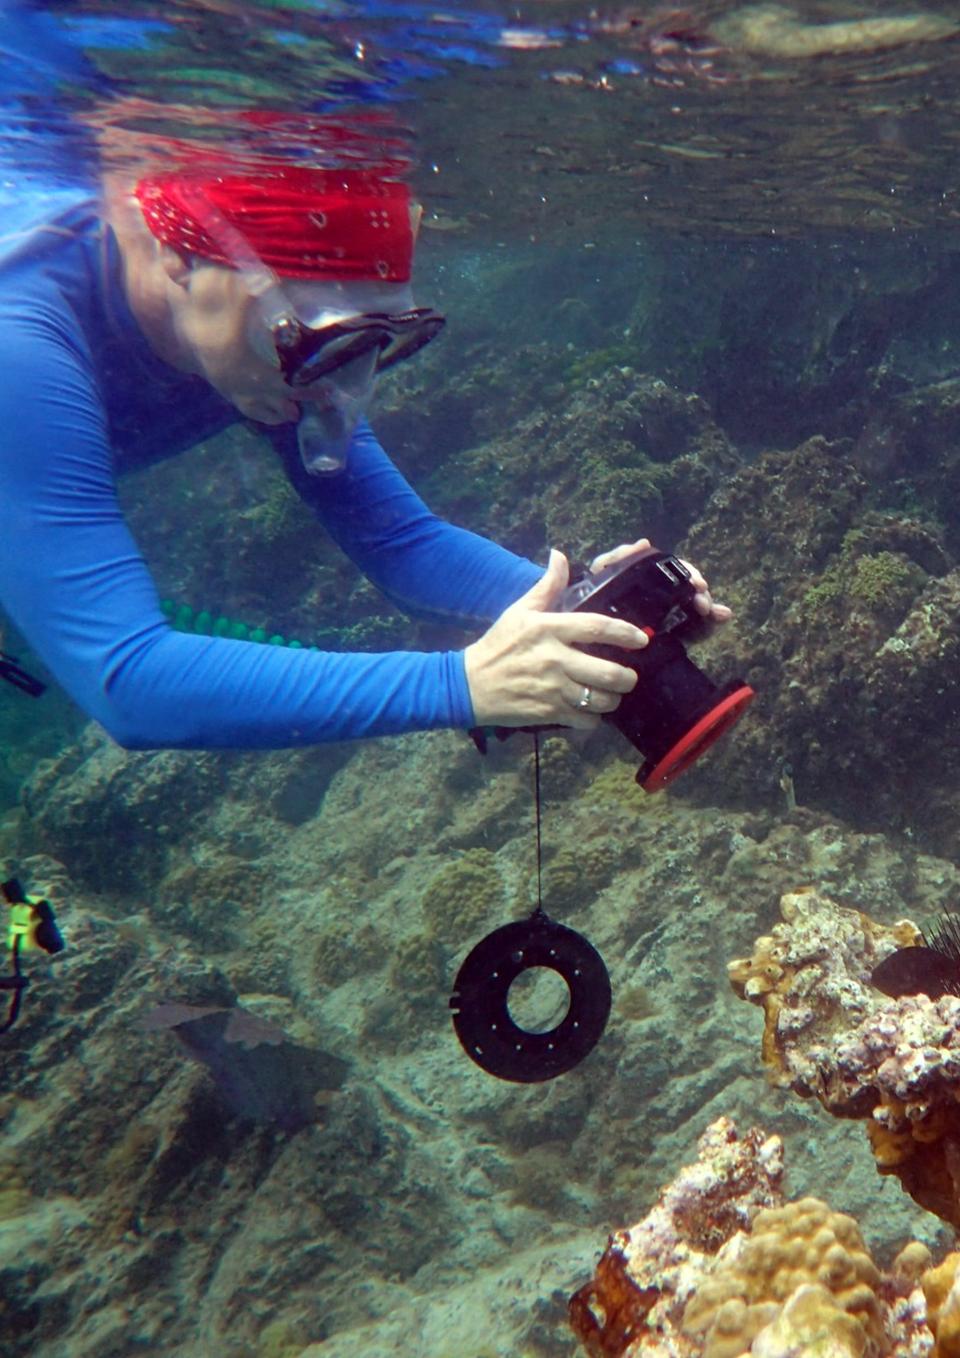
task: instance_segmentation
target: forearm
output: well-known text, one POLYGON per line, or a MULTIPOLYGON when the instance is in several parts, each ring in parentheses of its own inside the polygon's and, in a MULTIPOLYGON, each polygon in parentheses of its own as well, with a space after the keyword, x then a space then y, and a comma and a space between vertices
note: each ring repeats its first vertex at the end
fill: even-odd
POLYGON ((473 716, 460 653, 429 654, 345 655, 290 649, 174 632, 162 613, 154 584, 121 516, 106 469, 71 461, 60 480, 59 463, 48 464, 57 474, 37 480, 35 469, 24 457, 0 460, 0 490, 7 508, 5 531, 0 536, 0 600, 31 646, 77 703, 120 743, 128 747, 273 748, 449 726, 469 727, 473 716))
POLYGON ((242 641, 183 635, 166 629, 138 644, 110 673, 99 695, 85 704, 118 742, 128 748, 279 748, 472 724, 472 713, 461 652, 341 654, 286 649, 242 641))
POLYGON ((175 632, 162 614, 153 583, 121 520, 88 531, 67 527, 30 534, 31 551, 5 552, 15 534, 8 533, 0 544, 3 601, 30 644, 79 705, 125 747, 272 748, 471 724, 472 714, 461 653, 335 654, 175 632))
POLYGON ((400 535, 368 552, 349 551, 352 558, 368 578, 397 606, 412 615, 471 628, 485 627, 534 584, 542 574, 542 568, 473 533, 432 516, 411 526, 410 535, 400 535))

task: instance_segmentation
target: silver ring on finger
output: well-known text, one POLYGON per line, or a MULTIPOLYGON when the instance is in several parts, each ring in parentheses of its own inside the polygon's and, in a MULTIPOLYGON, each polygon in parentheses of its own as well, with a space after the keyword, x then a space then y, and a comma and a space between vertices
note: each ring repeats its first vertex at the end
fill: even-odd
POLYGON ((592 689, 588 686, 583 686, 580 696, 575 705, 578 710, 587 711, 591 710, 591 705, 593 694, 592 689))

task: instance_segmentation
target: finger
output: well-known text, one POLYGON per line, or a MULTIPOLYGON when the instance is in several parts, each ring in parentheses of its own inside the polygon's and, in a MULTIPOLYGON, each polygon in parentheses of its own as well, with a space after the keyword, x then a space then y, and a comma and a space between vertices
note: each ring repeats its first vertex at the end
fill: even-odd
POLYGON ((547 611, 554 605, 569 581, 569 565, 564 554, 555 549, 551 549, 545 572, 526 594, 516 601, 513 608, 547 611))
POLYGON ((728 606, 714 602, 708 591, 702 591, 695 594, 693 603, 696 611, 704 617, 708 617, 717 622, 726 622, 733 616, 732 609, 728 606))
POLYGON ((611 662, 599 660, 579 651, 571 650, 565 661, 564 667, 567 677, 578 687, 578 695, 586 687, 597 693, 605 692, 616 697, 631 692, 636 685, 638 676, 633 669, 611 662))
POLYGON ((559 705, 558 711, 550 718, 551 722, 567 727, 584 731, 592 731, 601 725, 602 714, 576 708, 576 699, 573 703, 563 702, 559 705))
POLYGON ((591 562, 589 569, 591 573, 595 574, 636 554, 649 549, 651 545, 649 539, 643 538, 629 544, 622 544, 599 555, 591 562))
POLYGON ((681 563, 687 571, 690 577, 690 581, 696 590, 705 592, 708 588, 706 580, 700 571, 691 563, 681 558, 681 563))
POLYGON ((569 705, 579 713, 586 713, 601 716, 616 710, 621 701, 622 693, 612 692, 589 685, 573 685, 564 691, 569 705), (584 706, 584 699, 588 700, 584 706))
POLYGON ((633 650, 642 648, 649 644, 649 638, 646 632, 623 619, 616 619, 603 614, 573 612, 564 614, 552 614, 549 619, 550 629, 553 635, 569 645, 601 644, 633 650))

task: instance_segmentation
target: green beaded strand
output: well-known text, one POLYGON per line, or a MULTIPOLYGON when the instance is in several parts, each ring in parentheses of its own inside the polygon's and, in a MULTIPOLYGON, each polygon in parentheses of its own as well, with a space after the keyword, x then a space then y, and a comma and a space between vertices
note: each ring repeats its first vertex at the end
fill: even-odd
POLYGON ((183 632, 252 642, 296 649, 318 650, 316 646, 307 646, 298 639, 287 639, 280 634, 268 634, 263 627, 252 627, 246 623, 230 619, 222 615, 215 616, 207 609, 196 612, 188 606, 169 599, 161 600, 161 608, 175 630, 183 632))

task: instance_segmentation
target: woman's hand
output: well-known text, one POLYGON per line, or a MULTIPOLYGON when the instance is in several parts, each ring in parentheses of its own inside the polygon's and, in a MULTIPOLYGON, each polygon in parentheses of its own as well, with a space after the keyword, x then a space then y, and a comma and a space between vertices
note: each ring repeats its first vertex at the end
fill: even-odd
MULTIPOLYGON (((705 578, 690 562, 681 561, 689 572, 695 591, 694 605, 704 617, 710 617, 713 622, 720 623, 728 621, 732 615, 732 610, 726 605, 718 604, 713 601, 705 578)), ((594 558, 589 567, 591 574, 595 574, 608 567, 617 564, 652 547, 649 539, 644 538, 629 544, 623 544, 594 558)))
MULTIPOLYGON (((616 709, 622 695, 632 690, 638 680, 635 672, 626 666, 585 654, 577 645, 600 643, 632 651, 648 645, 647 635, 629 622, 600 614, 550 611, 568 583, 569 569, 564 555, 553 549, 544 576, 522 597, 506 610, 480 639, 465 649, 465 668, 476 724, 512 726, 555 723, 581 729, 594 729, 603 715, 616 709)), ((616 551, 637 551, 638 543, 616 551)), ((611 564, 612 554, 607 553, 606 564, 611 564)))

